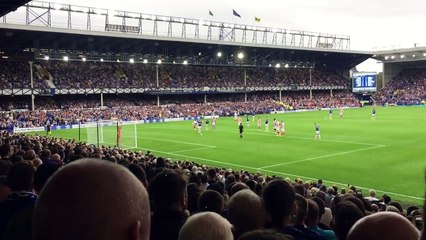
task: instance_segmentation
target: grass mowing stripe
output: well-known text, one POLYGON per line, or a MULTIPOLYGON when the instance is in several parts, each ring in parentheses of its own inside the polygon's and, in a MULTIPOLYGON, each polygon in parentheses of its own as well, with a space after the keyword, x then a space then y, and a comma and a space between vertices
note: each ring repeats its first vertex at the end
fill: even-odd
MULTIPOLYGON (((368 150, 379 148, 384 146, 380 145, 382 146, 376 146, 365 148, 359 149, 343 152, 325 155, 317 157, 315 157, 299 160, 288 162, 270 165, 262 167, 260 167, 260 169, 264 169, 273 167, 286 165, 303 162, 310 161, 323 158, 329 157, 342 155, 352 153, 368 150)), ((317 141, 322 141, 320 140, 319 140, 317 141)))
POLYGON ((209 147, 204 147, 191 149, 181 150, 170 152, 173 153, 177 153, 186 152, 195 151, 209 149, 216 148, 216 146, 213 146, 209 147))
MULTIPOLYGON (((138 139, 152 140, 157 141, 171 142, 174 143, 190 145, 199 146, 208 147, 213 148, 217 146, 201 144, 188 142, 181 141, 177 141, 166 139, 158 138, 154 138, 142 137, 138 136, 138 139)), ((129 136, 128 138, 130 138, 129 136)))
MULTIPOLYGON (((244 169, 251 169, 257 171, 263 171, 284 176, 298 177, 311 180, 315 180, 318 178, 314 178, 300 175, 296 175, 288 173, 270 170, 265 169, 255 168, 248 166, 233 163, 229 163, 215 160, 197 157, 175 153, 170 152, 151 149, 140 148, 138 149, 145 150, 149 150, 153 152, 157 152, 170 155, 192 159, 198 160, 215 163, 217 164, 226 165, 232 166, 244 169)), ((381 190, 375 190, 378 192, 404 197, 412 199, 420 200, 424 200, 424 198, 416 197, 417 196, 412 196, 381 190)), ((346 184, 338 182, 327 180, 324 181, 334 184, 342 185, 346 185, 346 184)), ((368 190, 372 188, 357 186, 357 188, 363 189, 364 190, 368 190)))

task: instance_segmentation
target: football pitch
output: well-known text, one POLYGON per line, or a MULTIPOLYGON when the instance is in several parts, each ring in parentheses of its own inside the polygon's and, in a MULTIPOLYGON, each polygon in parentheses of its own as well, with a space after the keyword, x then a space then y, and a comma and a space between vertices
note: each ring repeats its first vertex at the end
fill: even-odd
MULTIPOLYGON (((217 119, 216 130, 212 130, 210 125, 208 131, 203 124, 202 136, 192 129, 192 121, 143 124, 137 125, 137 147, 132 150, 150 150, 153 154, 178 160, 189 160, 208 165, 255 172, 259 171, 264 174, 289 177, 293 180, 297 177, 307 180, 323 179, 327 185, 335 184, 340 188, 352 185, 363 190, 364 195, 368 194, 368 189, 373 188, 380 194, 387 193, 394 199, 408 203, 422 204, 425 191, 424 177, 426 164, 426 106, 418 107, 378 107, 376 120, 371 119, 372 108, 346 109, 343 118, 339 118, 338 110, 333 111, 333 119, 330 120, 328 111, 299 112, 256 116, 254 121, 249 117, 250 125, 246 127, 246 120, 243 116, 244 136, 240 140, 237 124, 233 117, 217 119), (285 120, 287 136, 282 137, 274 135, 272 119, 285 120), (321 140, 315 140, 314 122, 321 126, 321 140), (265 132, 264 121, 267 116, 270 121, 270 130, 265 132), (260 116, 262 120, 262 130, 257 129, 257 120, 260 116)), ((78 129, 54 130, 52 136, 66 138, 78 138, 78 129)), ((123 144, 127 138, 132 138, 131 134, 123 134, 123 144)), ((86 140, 86 131, 82 129, 82 141, 86 140)), ((111 139, 115 139, 115 131, 111 131, 111 139)))

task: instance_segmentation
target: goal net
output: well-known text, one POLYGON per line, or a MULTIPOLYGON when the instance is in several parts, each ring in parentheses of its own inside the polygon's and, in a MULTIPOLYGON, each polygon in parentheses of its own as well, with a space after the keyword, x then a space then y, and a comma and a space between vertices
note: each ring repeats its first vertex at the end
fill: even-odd
POLYGON ((114 120, 100 120, 100 121, 88 123, 86 126, 87 142, 90 144, 94 144, 98 146, 104 145, 109 146, 117 146, 126 149, 133 148, 137 148, 137 128, 136 123, 132 122, 125 122, 114 120))

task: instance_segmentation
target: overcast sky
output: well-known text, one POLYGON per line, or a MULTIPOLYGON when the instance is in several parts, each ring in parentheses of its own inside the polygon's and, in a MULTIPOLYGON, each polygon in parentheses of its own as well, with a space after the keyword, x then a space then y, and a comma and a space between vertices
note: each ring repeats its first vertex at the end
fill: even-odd
POLYGON ((118 1, 106 0, 51 0, 52 2, 65 3, 75 5, 88 6, 118 10, 184 17, 222 21, 255 25, 254 16, 261 18, 260 25, 264 26, 318 32, 347 35, 351 36, 351 49, 369 51, 375 49, 409 46, 420 45, 426 46, 426 32, 424 28, 426 21, 426 0, 208 0, 122 0, 118 1), (236 10, 242 17, 241 19, 232 16, 232 9, 236 10), (215 14, 213 18, 208 15, 209 9, 215 14))

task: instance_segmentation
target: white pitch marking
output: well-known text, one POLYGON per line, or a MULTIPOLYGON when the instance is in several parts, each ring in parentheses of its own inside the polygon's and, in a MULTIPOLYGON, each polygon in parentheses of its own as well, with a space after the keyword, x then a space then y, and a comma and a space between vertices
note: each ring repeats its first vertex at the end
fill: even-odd
POLYGON ((300 160, 293 161, 270 165, 262 167, 260 167, 260 169, 264 169, 278 166, 287 165, 302 162, 310 161, 323 158, 329 157, 342 155, 351 153, 363 151, 377 148, 384 147, 382 146, 373 146, 375 147, 371 147, 359 149, 343 152, 331 154, 315 157, 308 158, 300 160))
POLYGON ((161 141, 177 143, 189 145, 201 146, 206 147, 214 148, 217 146, 209 145, 201 144, 188 142, 178 141, 171 140, 158 138, 152 138, 142 137, 138 137, 138 139, 142 139, 151 140, 161 141))
MULTIPOLYGON (((163 153, 182 157, 187 158, 200 160, 210 162, 226 165, 233 166, 245 169, 252 169, 257 171, 260 170, 271 173, 276 174, 285 175, 293 177, 298 177, 311 180, 315 180, 317 178, 308 177, 300 175, 296 175, 288 173, 281 172, 270 170, 251 167, 238 164, 223 162, 215 160, 203 158, 196 157, 185 155, 173 153, 162 151, 150 149, 140 148, 141 149, 149 150, 155 152, 163 153)), ((419 200, 425 200, 424 198, 396 193, 382 190, 375 190, 378 192, 404 197, 419 200)), ((346 185, 348 184, 326 180, 325 181, 333 184, 342 185, 346 185)), ((357 186, 357 188, 368 190, 372 188, 369 188, 357 186)))

